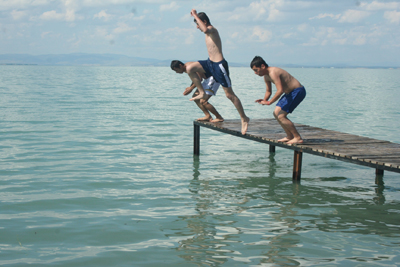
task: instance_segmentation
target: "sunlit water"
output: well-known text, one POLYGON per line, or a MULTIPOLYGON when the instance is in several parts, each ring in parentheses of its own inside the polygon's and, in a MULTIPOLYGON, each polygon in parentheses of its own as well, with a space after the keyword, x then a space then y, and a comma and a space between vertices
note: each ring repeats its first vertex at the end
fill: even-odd
MULTIPOLYGON (((186 75, 177 75, 168 68, 0 66, 0 265, 11 266, 397 266, 400 262, 400 174, 386 171, 382 180, 375 184, 375 169, 304 154, 301 184, 292 184, 293 152, 278 147, 275 154, 269 155, 269 146, 201 128, 201 156, 193 157, 193 120, 202 116, 201 111, 181 93, 191 83, 186 75)), ((362 69, 287 69, 307 88, 307 97, 290 117, 295 122, 400 143, 399 102, 400 70, 362 69)), ((253 100, 264 97, 265 89, 262 79, 253 74, 250 68, 230 68, 235 92, 241 100, 248 116, 252 118, 272 118, 273 107, 257 105, 253 100)), ((239 119, 238 113, 221 89, 210 101, 226 119, 239 119)))

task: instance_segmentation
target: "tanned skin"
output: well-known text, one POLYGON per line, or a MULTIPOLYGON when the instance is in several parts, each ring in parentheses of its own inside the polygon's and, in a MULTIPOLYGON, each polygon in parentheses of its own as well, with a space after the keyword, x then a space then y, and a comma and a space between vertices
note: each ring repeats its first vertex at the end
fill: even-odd
MULTIPOLYGON (((191 9, 191 16, 195 17, 197 28, 205 34, 205 40, 210 61, 219 62, 224 59, 222 51, 222 44, 220 36, 217 29, 213 26, 205 21, 203 21, 199 18, 195 9, 191 9)), ((233 91, 232 87, 225 87, 221 85, 223 88, 228 99, 230 99, 234 105, 238 112, 241 118, 241 132, 243 135, 247 132, 248 126, 250 119, 246 115, 240 100, 233 91)), ((187 72, 192 81, 198 89, 199 93, 197 96, 189 100, 203 99, 206 95, 197 74, 195 73, 203 73, 205 72, 203 68, 199 62, 194 62, 188 69, 187 67, 187 72)))
MULTIPOLYGON (((206 97, 202 99, 196 100, 194 100, 198 107, 202 110, 206 117, 198 118, 197 121, 218 122, 223 122, 224 120, 223 118, 218 112, 213 105, 208 102, 208 101, 211 97, 211 95, 206 95, 206 97), (215 119, 213 119, 210 113, 210 112, 215 115, 215 119)), ((172 69, 178 74, 187 73, 186 68, 187 70, 187 66, 191 66, 194 62, 188 62, 183 65, 182 64, 177 68, 172 69)), ((193 83, 192 85, 188 87, 184 90, 183 95, 187 95, 191 93, 196 87, 193 83)), ((197 73, 200 80, 205 79, 206 79, 206 76, 202 73, 197 73)), ((197 96, 199 93, 197 89, 193 95, 193 97, 197 96)))
MULTIPOLYGON (((276 67, 267 67, 262 63, 260 68, 255 66, 252 69, 256 75, 263 77, 266 84, 266 92, 264 98, 256 100, 255 102, 264 105, 270 105, 275 102, 280 98, 283 93, 287 94, 293 91, 293 90, 302 86, 298 80, 296 79, 286 71, 280 68, 276 67), (274 96, 269 100, 272 94, 272 87, 271 83, 275 84, 277 90, 274 96)), ((284 142, 288 144, 292 144, 303 143, 303 140, 294 125, 292 121, 287 118, 288 113, 284 111, 278 106, 276 106, 273 114, 276 119, 284 130, 287 136, 277 141, 284 142)))

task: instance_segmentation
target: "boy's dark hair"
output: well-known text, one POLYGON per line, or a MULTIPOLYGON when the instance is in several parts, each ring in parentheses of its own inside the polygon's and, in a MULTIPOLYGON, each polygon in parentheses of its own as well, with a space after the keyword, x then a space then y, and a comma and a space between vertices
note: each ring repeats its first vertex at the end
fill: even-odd
MULTIPOLYGON (((201 12, 197 14, 200 20, 204 21, 208 24, 211 25, 210 21, 207 15, 205 14, 207 13, 201 12)), ((194 20, 195 24, 197 22, 195 18, 194 20)))
POLYGON ((179 68, 181 64, 182 65, 183 65, 185 64, 178 60, 173 60, 172 62, 171 60, 171 64, 170 66, 173 71, 175 68, 179 68))
POLYGON ((255 56, 250 65, 250 66, 252 69, 255 65, 255 67, 259 68, 262 66, 260 65, 265 65, 265 67, 268 67, 268 65, 264 60, 263 58, 259 56, 255 56))

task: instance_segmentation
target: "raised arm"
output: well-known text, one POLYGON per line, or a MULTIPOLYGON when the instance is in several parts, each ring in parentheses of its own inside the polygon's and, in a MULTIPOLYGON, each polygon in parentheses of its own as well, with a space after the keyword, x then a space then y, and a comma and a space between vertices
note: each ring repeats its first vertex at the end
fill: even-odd
POLYGON ((205 23, 198 17, 197 13, 198 12, 194 9, 191 10, 191 14, 196 20, 197 24, 202 32, 205 33, 207 33, 209 30, 205 23))

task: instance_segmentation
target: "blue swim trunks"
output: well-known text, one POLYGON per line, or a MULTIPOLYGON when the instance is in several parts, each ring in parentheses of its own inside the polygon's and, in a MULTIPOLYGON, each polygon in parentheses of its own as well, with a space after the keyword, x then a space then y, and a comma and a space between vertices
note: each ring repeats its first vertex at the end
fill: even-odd
POLYGON ((288 113, 292 113, 296 107, 300 104, 305 97, 306 95, 306 91, 304 87, 300 87, 295 89, 291 92, 289 94, 285 94, 282 96, 277 104, 277 106, 281 107, 282 110, 288 113))
POLYGON ((209 58, 208 60, 204 60, 198 61, 202 66, 204 70, 207 77, 209 76, 213 76, 215 80, 219 83, 224 87, 231 87, 231 81, 229 75, 229 69, 228 64, 226 60, 223 60, 219 62, 212 62, 209 58))

